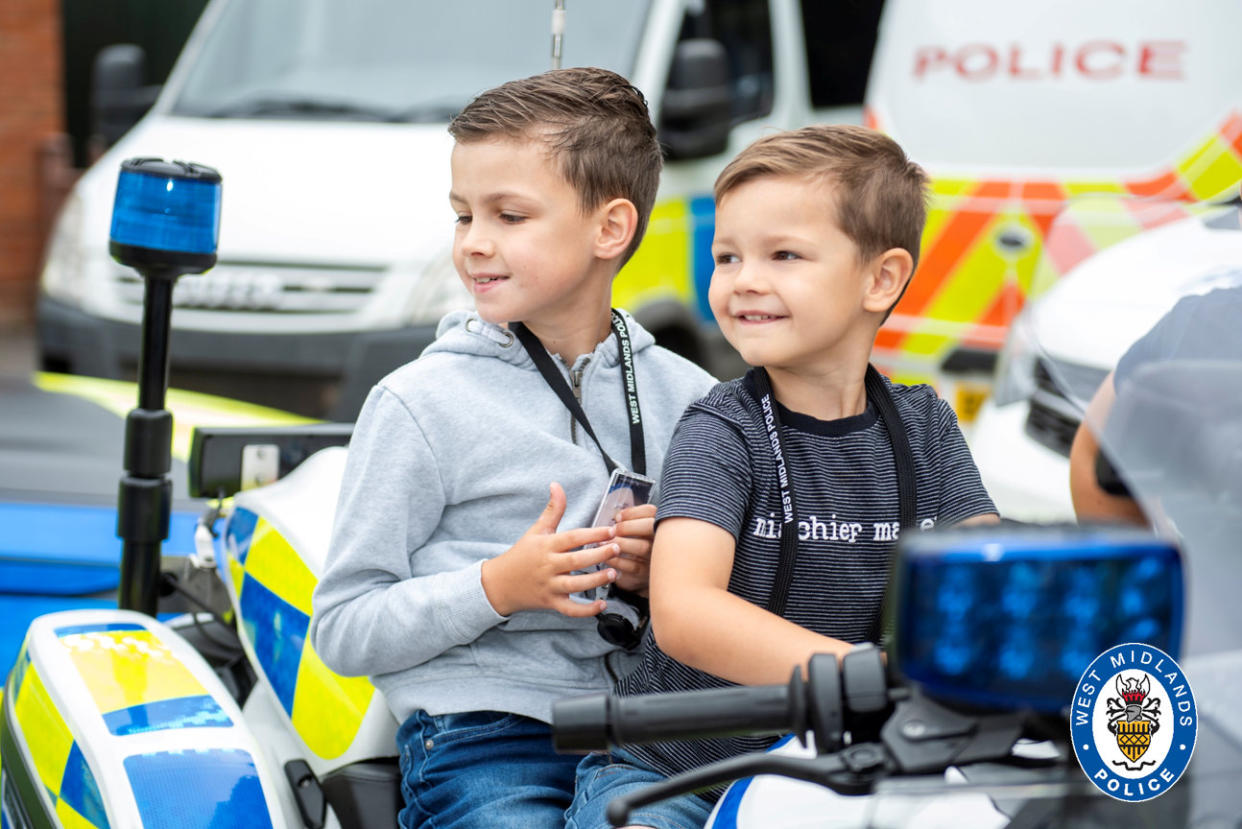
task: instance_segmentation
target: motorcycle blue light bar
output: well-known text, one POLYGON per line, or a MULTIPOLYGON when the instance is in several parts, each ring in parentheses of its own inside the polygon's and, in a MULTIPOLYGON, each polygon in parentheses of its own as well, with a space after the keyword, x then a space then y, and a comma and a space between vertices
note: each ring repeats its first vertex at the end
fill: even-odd
POLYGON ((1077 680, 1095 657, 1114 645, 1129 642, 1147 643, 1179 657, 1183 615, 1183 576, 1179 551, 1170 543, 1136 529, 1111 527, 1002 529, 993 527, 923 534, 904 540, 897 552, 890 611, 896 615, 888 657, 898 671, 930 695, 944 701, 984 707, 1023 708, 1055 712, 1070 705, 1077 680))
POLYGON ((110 236, 110 251, 120 263, 138 268, 168 269, 182 273, 201 272, 215 264, 221 210, 221 177, 217 171, 207 166, 177 161, 169 162, 153 158, 135 158, 123 162, 117 184, 110 236))

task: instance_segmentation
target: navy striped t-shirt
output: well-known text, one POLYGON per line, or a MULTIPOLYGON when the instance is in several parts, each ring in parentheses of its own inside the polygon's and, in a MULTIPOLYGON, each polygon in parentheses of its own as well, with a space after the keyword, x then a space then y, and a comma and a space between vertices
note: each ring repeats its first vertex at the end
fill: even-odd
MULTIPOLYGON (((787 464, 795 486, 799 538, 798 557, 783 617, 815 632, 852 643, 864 642, 872 631, 886 587, 891 549, 899 533, 899 504, 895 462, 887 430, 870 401, 862 414, 826 422, 778 406, 787 464)), ((661 478, 657 521, 672 517, 690 517, 719 526, 735 536, 736 550, 728 591, 766 608, 780 558, 781 501, 775 463, 755 390, 752 371, 742 378, 718 385, 686 411, 674 433, 661 478)), ((885 378, 909 439, 915 467, 918 527, 925 530, 995 511, 951 409, 929 386, 894 385, 885 378)), ((619 692, 627 695, 725 687, 734 684, 679 663, 659 650, 649 629, 642 645, 638 667, 620 683, 619 692)), ((626 748, 645 763, 667 775, 771 745, 775 737, 737 737, 721 739, 671 742, 626 748)))

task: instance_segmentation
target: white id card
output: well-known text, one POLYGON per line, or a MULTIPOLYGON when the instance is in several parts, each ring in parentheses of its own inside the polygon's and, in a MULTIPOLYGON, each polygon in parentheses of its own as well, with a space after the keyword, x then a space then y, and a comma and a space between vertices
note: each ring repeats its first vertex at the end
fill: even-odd
MULTIPOLYGON (((627 508, 648 503, 655 481, 645 476, 618 468, 613 471, 594 518, 592 527, 613 526, 618 513, 627 508)), ((599 599, 608 599, 609 584, 587 591, 570 594, 570 598, 581 603, 591 603, 599 599)), ((602 565, 597 565, 589 569, 574 573, 596 572, 602 565)))

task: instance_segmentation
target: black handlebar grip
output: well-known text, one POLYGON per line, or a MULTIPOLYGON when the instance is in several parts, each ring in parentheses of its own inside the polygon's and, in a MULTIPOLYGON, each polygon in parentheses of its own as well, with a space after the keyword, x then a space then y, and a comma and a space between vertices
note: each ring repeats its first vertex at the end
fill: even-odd
POLYGON ((562 753, 585 753, 595 750, 602 750, 609 747, 608 694, 593 694, 559 700, 553 706, 553 744, 556 751, 562 753))
POLYGON ((553 710, 554 745, 558 751, 569 752, 604 749, 609 746, 638 745, 672 739, 690 739, 747 734, 782 734, 798 728, 798 712, 805 708, 801 700, 791 701, 790 685, 744 686, 687 692, 625 697, 596 695, 565 700, 556 703, 553 710))
POLYGON ((878 648, 871 644, 864 644, 855 647, 843 656, 840 673, 845 705, 851 712, 862 715, 879 713, 887 710, 890 705, 885 664, 878 648))
POLYGON ((612 734, 617 745, 641 744, 674 738, 689 739, 747 734, 784 733, 793 729, 788 686, 781 685, 743 686, 694 692, 615 698, 611 701, 612 734))

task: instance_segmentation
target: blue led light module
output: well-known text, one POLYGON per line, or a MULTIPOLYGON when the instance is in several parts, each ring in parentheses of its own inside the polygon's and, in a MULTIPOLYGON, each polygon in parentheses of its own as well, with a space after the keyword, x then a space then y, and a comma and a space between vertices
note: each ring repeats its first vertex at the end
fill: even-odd
POLYGON ((1142 531, 1116 527, 999 529, 982 527, 914 535, 904 540, 897 551, 891 607, 896 616, 889 660, 904 676, 938 699, 970 705, 1057 711, 1065 707, 1084 668, 1103 650, 1123 642, 1142 641, 1175 656, 1180 650, 1183 604, 1183 581, 1180 554, 1173 544, 1142 531))
POLYGON ((110 235, 110 253, 122 264, 141 269, 159 268, 171 270, 176 274, 203 272, 215 264, 220 221, 221 195, 221 177, 215 169, 201 165, 177 161, 169 162, 154 158, 135 158, 123 162, 118 179, 110 235))

